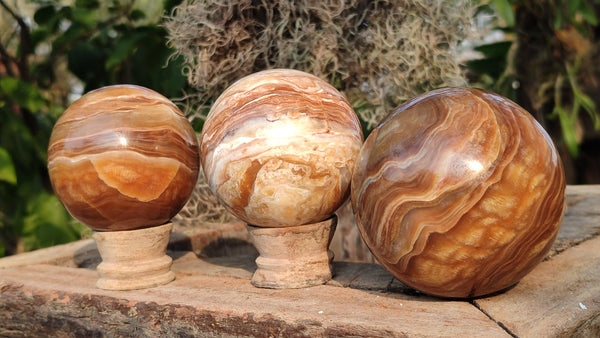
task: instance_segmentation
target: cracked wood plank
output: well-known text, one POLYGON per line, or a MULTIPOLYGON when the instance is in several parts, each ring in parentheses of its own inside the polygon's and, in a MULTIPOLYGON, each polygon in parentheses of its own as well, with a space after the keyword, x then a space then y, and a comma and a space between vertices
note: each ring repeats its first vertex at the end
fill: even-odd
POLYGON ((534 271, 526 276, 512 289, 502 294, 492 297, 476 300, 476 304, 491 317, 502 324, 515 335, 521 337, 600 337, 600 236, 582 243, 538 265, 534 271))

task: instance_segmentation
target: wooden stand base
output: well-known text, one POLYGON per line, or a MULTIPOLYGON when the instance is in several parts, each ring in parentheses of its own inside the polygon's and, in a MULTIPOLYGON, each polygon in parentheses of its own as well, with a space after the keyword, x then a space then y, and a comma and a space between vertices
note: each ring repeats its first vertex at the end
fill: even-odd
POLYGON ((256 259, 257 269, 252 278, 251 282, 255 287, 280 289, 289 288, 301 288, 324 284, 333 277, 333 269, 331 263, 333 259, 333 252, 328 249, 337 224, 337 216, 333 216, 322 222, 293 227, 271 228, 257 227, 248 225, 248 230, 260 257, 256 259))
POLYGON ((168 283, 175 279, 175 274, 171 271, 172 259, 165 254, 172 228, 172 222, 160 226, 128 231, 102 232, 95 232, 93 236, 103 261, 97 267, 100 277, 96 284, 97 288, 109 290, 129 290, 149 288, 168 283))

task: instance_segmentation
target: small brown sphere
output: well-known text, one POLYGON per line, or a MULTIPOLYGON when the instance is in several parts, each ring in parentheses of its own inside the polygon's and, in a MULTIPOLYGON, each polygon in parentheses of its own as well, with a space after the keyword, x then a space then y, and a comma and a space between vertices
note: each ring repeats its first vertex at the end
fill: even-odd
POLYGON ((240 79, 221 94, 214 104, 205 122, 201 137, 201 161, 210 187, 225 207, 241 219, 252 225, 264 227, 287 227, 319 222, 331 216, 349 195, 352 172, 363 138, 359 120, 346 99, 331 85, 315 76, 301 71, 286 69, 275 69, 255 73, 240 79))
POLYGON ((496 94, 478 89, 457 88, 436 90, 411 100, 391 113, 369 136, 362 148, 352 180, 352 202, 358 227, 366 243, 381 264, 402 282, 425 293, 445 297, 475 297, 497 292, 513 285, 534 268, 545 256, 556 238, 565 211, 565 178, 560 158, 549 136, 530 114, 514 103, 496 94))
POLYGON ((88 93, 72 104, 59 119, 53 129, 48 148, 48 168, 51 181, 56 194, 73 217, 95 230, 106 231, 129 230, 163 224, 179 212, 191 195, 199 173, 199 156, 196 135, 186 118, 174 104, 162 95, 143 87, 127 85, 105 87, 88 93))

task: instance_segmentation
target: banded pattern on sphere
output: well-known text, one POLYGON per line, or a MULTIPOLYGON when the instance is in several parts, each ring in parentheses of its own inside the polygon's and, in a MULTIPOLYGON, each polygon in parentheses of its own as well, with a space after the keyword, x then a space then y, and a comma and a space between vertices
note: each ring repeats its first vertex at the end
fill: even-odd
POLYGON ((202 164, 210 187, 225 207, 243 220, 255 226, 274 227, 294 226, 322 221, 333 214, 349 195, 349 186, 355 161, 363 140, 360 123, 349 103, 336 89, 324 81, 308 73, 287 69, 273 69, 252 74, 239 80, 222 93, 214 104, 204 124, 200 143, 202 164))
POLYGON ((96 230, 129 230, 163 224, 172 218, 184 205, 191 195, 199 173, 199 154, 195 132, 181 111, 167 98, 147 88, 129 85, 104 87, 88 93, 68 107, 54 127, 48 147, 48 169, 54 190, 69 212, 78 220, 96 230))
POLYGON ((488 91, 466 88, 451 88, 433 91, 412 100, 395 110, 372 132, 363 145, 352 180, 352 202, 358 227, 364 240, 380 263, 405 284, 427 293, 447 297, 474 297, 489 294, 509 287, 518 281, 541 261, 556 238, 565 208, 565 180, 560 158, 548 135, 529 113, 509 100, 488 91))

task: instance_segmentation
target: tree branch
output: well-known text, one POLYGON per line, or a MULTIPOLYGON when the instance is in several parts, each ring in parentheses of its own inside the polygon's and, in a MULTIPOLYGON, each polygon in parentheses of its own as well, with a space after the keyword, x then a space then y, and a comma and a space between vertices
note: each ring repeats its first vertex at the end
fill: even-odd
POLYGON ((15 75, 13 69, 13 68, 16 64, 16 61, 14 59, 6 49, 2 43, 0 41, 0 65, 1 67, 2 65, 5 70, 5 74, 2 74, 2 68, 0 68, 0 75, 4 75, 13 76, 15 75))
POLYGON ((19 27, 20 37, 20 42, 19 46, 20 50, 19 56, 16 62, 18 68, 20 73, 20 78, 27 80, 29 79, 29 70, 27 60, 28 56, 31 54, 33 49, 31 43, 30 29, 23 19, 23 18, 18 15, 6 4, 4 0, 0 0, 0 6, 6 10, 9 14, 17 23, 19 27))

